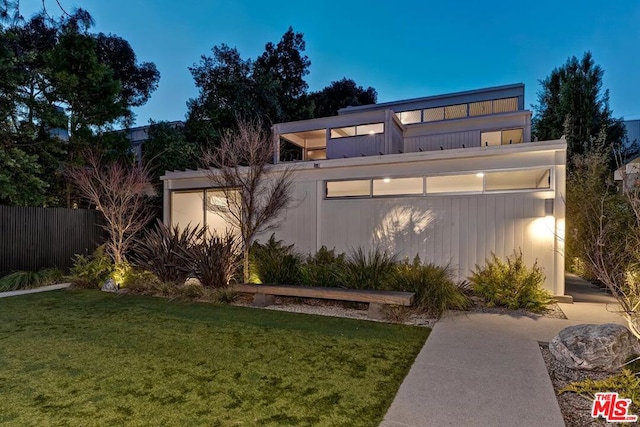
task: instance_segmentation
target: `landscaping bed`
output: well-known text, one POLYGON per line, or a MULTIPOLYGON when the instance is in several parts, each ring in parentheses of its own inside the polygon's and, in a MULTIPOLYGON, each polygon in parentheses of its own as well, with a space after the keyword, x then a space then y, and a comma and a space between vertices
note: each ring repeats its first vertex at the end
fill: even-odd
POLYGON ((123 296, 92 291, 57 291, 0 300, 0 424, 29 425, 142 425, 378 425, 429 333, 429 329, 231 306, 181 302, 131 295, 123 296))
MULTIPOLYGON (((265 307, 263 309, 309 314, 374 321, 398 323, 426 327, 433 327, 437 321, 437 318, 413 307, 395 307, 388 309, 384 320, 375 320, 367 317, 368 304, 306 298, 284 297, 276 297, 276 304, 265 307)), ((252 302, 252 297, 241 294, 234 304, 240 306, 251 306, 252 302)))
POLYGON ((588 378, 599 380, 609 377, 611 373, 595 371, 584 371, 568 368, 558 361, 551 353, 547 345, 540 345, 541 350, 551 381, 553 385, 564 420, 567 427, 603 426, 608 424, 602 419, 595 419, 591 417, 591 413, 592 401, 574 393, 565 393, 559 394, 560 390, 567 386, 571 383, 584 380, 588 378))

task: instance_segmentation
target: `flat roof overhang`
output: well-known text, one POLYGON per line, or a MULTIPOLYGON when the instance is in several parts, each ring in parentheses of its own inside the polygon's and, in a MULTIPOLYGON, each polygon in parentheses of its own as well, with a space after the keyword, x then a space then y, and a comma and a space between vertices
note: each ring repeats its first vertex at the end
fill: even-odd
MULTIPOLYGON (((430 151, 357 157, 309 161, 288 162, 275 164, 271 170, 277 173, 279 169, 293 167, 298 171, 310 170, 319 168, 323 169, 395 164, 441 160, 466 159, 477 159, 483 157, 492 157, 518 154, 555 151, 566 153, 567 144, 565 139, 557 140, 532 142, 518 144, 482 147, 473 147, 434 151, 430 151)), ((210 171, 205 169, 183 171, 167 171, 160 179, 167 180, 207 177, 210 171)))

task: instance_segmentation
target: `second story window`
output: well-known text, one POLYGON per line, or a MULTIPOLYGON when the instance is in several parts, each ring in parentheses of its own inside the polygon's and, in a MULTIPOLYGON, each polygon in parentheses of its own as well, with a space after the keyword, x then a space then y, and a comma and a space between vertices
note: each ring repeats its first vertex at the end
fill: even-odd
POLYGON ((384 123, 374 123, 372 124, 368 124, 336 128, 331 128, 331 139, 358 136, 372 135, 384 133, 384 123))
POLYGON ((517 129, 513 129, 494 131, 485 132, 481 132, 481 145, 484 146, 505 145, 521 143, 523 142, 523 129, 519 128, 517 129))

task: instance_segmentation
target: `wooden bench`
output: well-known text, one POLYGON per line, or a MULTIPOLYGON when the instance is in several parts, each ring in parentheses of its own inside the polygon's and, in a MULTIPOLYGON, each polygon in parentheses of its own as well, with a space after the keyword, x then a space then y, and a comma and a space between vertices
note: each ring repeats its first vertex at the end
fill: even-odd
POLYGON ((390 305, 412 306, 416 294, 409 292, 383 291, 371 290, 361 290, 337 288, 311 287, 288 285, 237 284, 232 287, 237 292, 254 294, 253 306, 257 306, 264 307, 275 303, 275 296, 283 296, 309 298, 369 303, 368 317, 374 319, 383 319, 383 306, 390 305))

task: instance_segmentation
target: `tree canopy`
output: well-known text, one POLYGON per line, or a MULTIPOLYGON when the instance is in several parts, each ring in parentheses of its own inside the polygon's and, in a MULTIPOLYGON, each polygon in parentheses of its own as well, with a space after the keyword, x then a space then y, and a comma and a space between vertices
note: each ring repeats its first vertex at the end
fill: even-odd
POLYGON ((377 93, 375 89, 371 87, 365 89, 354 81, 346 78, 333 82, 322 90, 312 93, 310 96, 314 104, 314 117, 325 117, 337 115, 339 109, 349 106, 357 106, 377 103, 377 93))
POLYGON ((274 123, 307 119, 337 114, 338 109, 351 105, 362 105, 376 102, 376 91, 371 87, 364 89, 352 80, 344 78, 317 92, 310 92, 306 78, 312 61, 304 54, 306 47, 303 35, 289 27, 278 43, 267 43, 262 54, 254 59, 244 59, 238 50, 225 44, 213 47, 210 55, 202 55, 199 62, 189 68, 199 92, 197 97, 188 101, 187 138, 202 144, 218 144, 224 133, 236 130, 237 119, 257 121, 268 127, 274 123))
MULTIPOLYGON (((105 135, 116 126, 127 126, 133 122, 132 107, 143 105, 157 87, 159 73, 152 62, 139 63, 133 50, 127 41, 115 35, 89 32, 93 20, 86 10, 78 9, 55 18, 45 8, 28 20, 24 20, 19 12, 19 3, 3 2, 0 7, 0 148, 6 151, 0 162, 0 170, 19 164, 26 165, 20 173, 28 175, 27 195, 22 196, 32 204, 68 205, 76 198, 72 183, 66 178, 64 172, 70 165, 83 163, 81 153, 88 147, 103 149, 107 155, 128 155, 131 148, 120 139, 105 135)), ((16 190, 0 179, 0 194, 14 194, 16 190)), ((19 203, 10 197, 0 196, 0 203, 19 203)))
POLYGON ((571 168, 574 156, 584 154, 600 148, 608 148, 623 145, 625 136, 625 130, 621 120, 614 117, 609 105, 609 90, 603 90, 602 82, 604 71, 594 60, 590 52, 585 52, 581 60, 573 56, 562 66, 553 70, 549 76, 540 81, 541 89, 538 93, 538 105, 534 106, 535 115, 532 121, 532 133, 538 140, 551 140, 566 137, 568 147, 567 152, 569 168, 571 168))
POLYGON ((168 122, 151 122, 148 133, 148 138, 144 143, 142 154, 142 162, 148 166, 150 173, 150 179, 156 190, 156 194, 162 197, 162 183, 159 178, 168 170, 179 170, 190 169, 198 167, 198 151, 196 145, 186 140, 184 130, 181 126, 177 126, 168 122))

